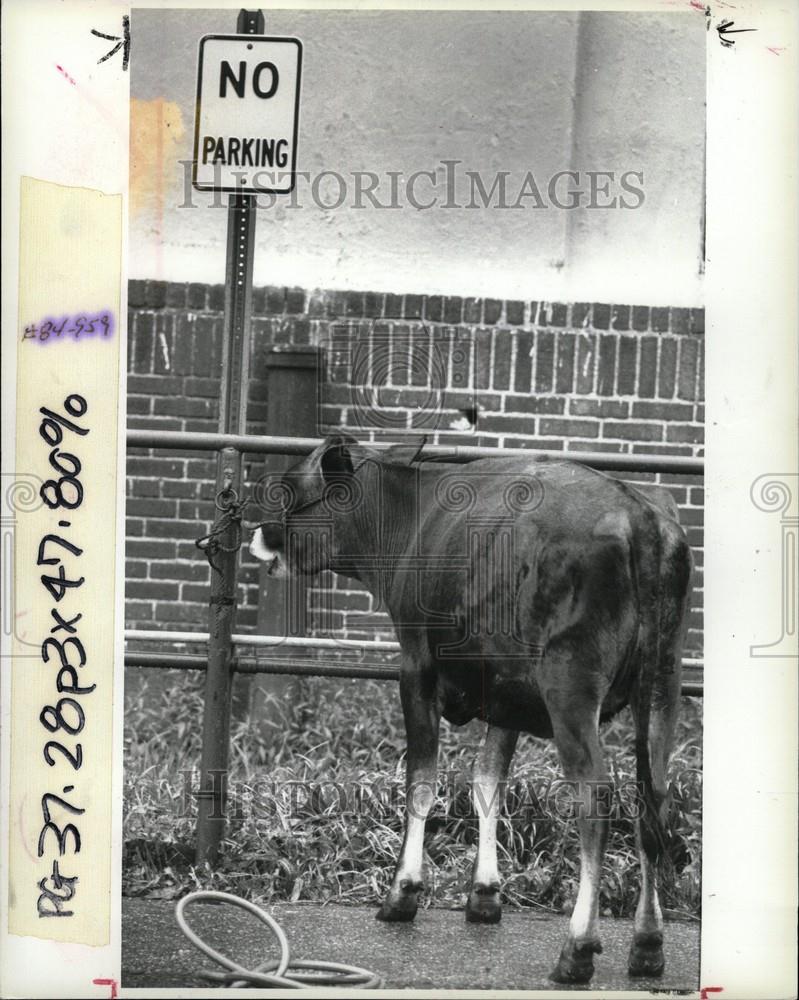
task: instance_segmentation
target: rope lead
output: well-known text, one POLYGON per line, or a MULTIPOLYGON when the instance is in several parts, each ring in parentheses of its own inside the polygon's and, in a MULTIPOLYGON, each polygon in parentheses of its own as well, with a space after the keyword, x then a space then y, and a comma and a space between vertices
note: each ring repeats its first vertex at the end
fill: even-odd
POLYGON ((222 572, 214 558, 218 553, 223 552, 229 553, 238 551, 242 543, 242 527, 241 523, 244 509, 250 500, 240 501, 235 490, 226 486, 216 494, 215 506, 221 513, 208 534, 202 536, 195 540, 195 546, 205 554, 211 567, 217 572, 222 572), (234 542, 230 545, 223 543, 221 539, 232 527, 234 542))
POLYGON ((174 914, 179 927, 188 940, 205 955, 228 971, 224 972, 201 971, 203 978, 231 987, 243 986, 302 989, 318 986, 343 986, 367 989, 377 989, 383 985, 379 976, 362 968, 339 963, 309 960, 291 961, 288 940, 282 928, 264 909, 249 901, 228 893, 216 891, 196 891, 178 900, 174 914), (280 958, 265 960, 253 969, 246 968, 210 946, 189 926, 183 911, 191 903, 208 901, 229 904, 248 911, 269 928, 277 939, 280 949, 280 958))

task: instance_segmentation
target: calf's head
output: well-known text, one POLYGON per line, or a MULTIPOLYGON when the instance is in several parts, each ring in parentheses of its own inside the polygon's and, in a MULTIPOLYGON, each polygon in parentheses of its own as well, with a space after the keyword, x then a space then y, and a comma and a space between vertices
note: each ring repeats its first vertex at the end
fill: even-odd
POLYGON ((269 576, 314 575, 332 567, 341 548, 342 518, 351 518, 360 499, 351 449, 359 444, 354 438, 344 435, 336 435, 327 438, 317 449, 281 476, 272 478, 265 483, 258 499, 260 504, 269 515, 267 519, 255 527, 249 548, 252 555, 266 564, 269 576))

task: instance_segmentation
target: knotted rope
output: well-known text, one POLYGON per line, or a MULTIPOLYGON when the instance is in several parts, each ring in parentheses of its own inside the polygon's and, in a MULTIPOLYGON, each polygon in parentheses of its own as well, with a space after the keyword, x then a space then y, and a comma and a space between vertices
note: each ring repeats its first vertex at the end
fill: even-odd
POLYGON ((225 486, 215 496, 215 508, 222 513, 215 521, 209 533, 195 540, 195 546, 205 553, 209 563, 216 572, 222 572, 213 557, 222 552, 236 552, 242 545, 242 520, 244 508, 251 502, 247 498, 240 500, 236 490, 229 486, 225 486), (221 539, 233 528, 233 544, 227 544, 221 539))

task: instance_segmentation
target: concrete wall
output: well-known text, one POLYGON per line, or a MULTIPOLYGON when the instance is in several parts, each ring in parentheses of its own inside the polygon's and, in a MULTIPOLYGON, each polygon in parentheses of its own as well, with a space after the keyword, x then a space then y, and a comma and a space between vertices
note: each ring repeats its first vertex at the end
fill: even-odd
MULTIPOLYGON (((267 12, 267 32, 300 36, 305 50, 298 167, 313 174, 332 169, 348 180, 348 199, 341 209, 320 209, 305 183, 299 185, 300 208, 285 199, 258 214, 255 284, 514 298, 621 301, 673 306, 703 304, 699 264, 703 195, 705 18, 691 9, 661 14, 597 14, 493 12, 267 12), (645 202, 638 208, 563 210, 546 197, 550 177, 566 170, 642 171, 645 202), (460 160, 459 171, 479 171, 488 190, 497 171, 507 171, 507 202, 513 205, 529 171, 544 194, 545 208, 529 196, 515 209, 498 207, 498 193, 488 207, 446 208, 443 160, 460 160), (438 169, 439 206, 418 211, 402 197, 399 208, 354 207, 354 171, 372 171, 380 177, 379 200, 389 202, 388 170, 407 177, 415 171, 438 169)), ((201 193, 193 194, 194 209, 185 207, 185 175, 179 161, 191 158, 197 43, 202 33, 234 31, 235 12, 134 10, 131 85, 131 216, 130 273, 134 278, 210 282, 223 281, 226 210, 201 193)), ((462 173, 454 200, 468 206, 471 187, 462 173)), ((338 186, 331 180, 317 191, 326 201, 335 196, 338 186)), ((416 187, 421 201, 431 189, 423 178, 416 187)))

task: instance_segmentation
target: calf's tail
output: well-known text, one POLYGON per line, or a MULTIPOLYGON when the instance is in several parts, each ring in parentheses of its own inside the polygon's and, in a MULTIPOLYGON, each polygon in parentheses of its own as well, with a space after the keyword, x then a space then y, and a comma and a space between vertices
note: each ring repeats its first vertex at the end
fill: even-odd
POLYGON ((638 644, 639 668, 633 694, 633 704, 635 720, 635 751, 639 793, 640 827, 642 846, 650 862, 657 865, 669 855, 672 840, 666 816, 667 810, 666 795, 655 788, 652 771, 649 732, 655 674, 661 667, 662 560, 663 546, 658 517, 649 507, 642 507, 634 535, 635 566, 639 606, 639 633, 638 644))

